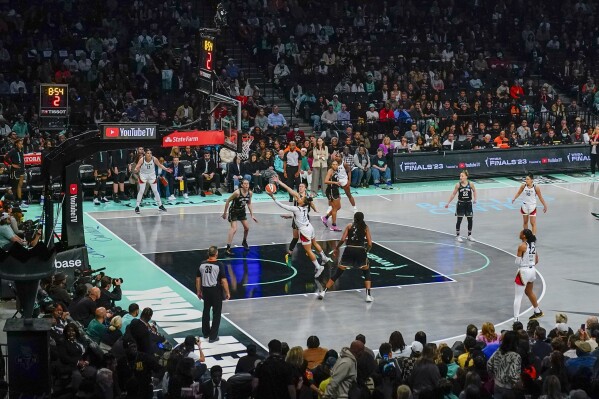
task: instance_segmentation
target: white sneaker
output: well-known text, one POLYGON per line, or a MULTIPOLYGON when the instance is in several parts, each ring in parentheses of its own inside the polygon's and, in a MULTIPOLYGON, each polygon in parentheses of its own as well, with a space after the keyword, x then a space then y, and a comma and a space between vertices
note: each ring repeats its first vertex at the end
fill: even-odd
POLYGON ((456 236, 456 241, 462 243, 464 242, 464 239, 460 236, 456 236))
POLYGON ((100 200, 98 198, 94 198, 93 202, 95 206, 96 205, 100 205, 100 200))
POLYGON ((28 205, 25 201, 22 201, 20 205, 21 208, 27 208, 29 207, 29 203, 28 205))
POLYGON ((332 259, 328 257, 325 257, 321 259, 321 266, 324 266, 326 263, 331 262, 332 262, 332 259))
POLYGON ((326 291, 320 291, 317 293, 317 297, 319 300, 323 300, 325 295, 326 291))
POLYGON ((373 298, 371 295, 367 294, 366 297, 366 302, 369 303, 373 302, 374 299, 373 298))
POLYGON ((189 197, 187 193, 184 193, 183 196, 184 199, 189 199, 189 197))
POLYGON ((471 236, 473 235, 468 235, 467 238, 468 241, 475 242, 475 239, 471 236))
POLYGON ((317 278, 321 275, 325 268, 323 267, 325 266, 319 266, 315 268, 315 273, 314 277, 317 278))
POLYGON ((176 198, 172 193, 168 198, 169 201, 175 201, 176 199, 176 198))

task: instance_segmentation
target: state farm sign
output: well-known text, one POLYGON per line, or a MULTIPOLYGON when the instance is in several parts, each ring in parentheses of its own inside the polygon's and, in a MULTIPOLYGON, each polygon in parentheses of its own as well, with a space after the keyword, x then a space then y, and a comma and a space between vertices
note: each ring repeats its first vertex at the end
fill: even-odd
POLYGON ((168 135, 163 138, 163 147, 186 146, 222 145, 225 141, 224 131, 220 130, 195 130, 191 131, 176 131, 168 135))

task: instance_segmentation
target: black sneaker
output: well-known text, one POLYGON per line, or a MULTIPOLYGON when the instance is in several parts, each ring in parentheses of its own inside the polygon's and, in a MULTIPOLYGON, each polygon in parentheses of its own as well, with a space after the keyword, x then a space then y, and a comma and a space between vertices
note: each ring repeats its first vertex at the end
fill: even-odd
POLYGON ((217 337, 213 339, 209 339, 209 341, 207 342, 212 343, 219 341, 219 337, 217 337))
POLYGON ((222 196, 222 193, 217 189, 215 189, 214 194, 218 196, 222 196))
POLYGON ((113 194, 113 200, 115 203, 119 203, 122 201, 119 198, 119 196, 115 194, 114 196, 113 194))
POLYGON ((534 320, 540 318, 544 316, 544 314, 541 310, 540 312, 533 312, 533 313, 529 318, 529 320, 534 320))
POLYGON ((167 211, 165 207, 163 206, 165 205, 160 205, 158 208, 158 210, 162 212, 166 212, 167 211))
POLYGON ((242 243, 243 248, 247 251, 251 248, 249 246, 247 242, 247 241, 244 240, 242 243))
POLYGON ((229 256, 233 256, 234 254, 231 248, 229 246, 227 249, 226 247, 225 254, 229 256))
POLYGON ((135 212, 136 214, 140 214, 140 210, 139 206, 136 206, 135 208, 135 212))

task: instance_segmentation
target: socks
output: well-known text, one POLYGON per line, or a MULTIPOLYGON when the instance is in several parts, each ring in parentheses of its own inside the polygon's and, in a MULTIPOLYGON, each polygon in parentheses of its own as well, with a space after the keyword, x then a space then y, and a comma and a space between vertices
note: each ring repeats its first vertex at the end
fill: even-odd
POLYGON ((366 289, 366 294, 369 295, 371 294, 371 290, 369 289, 370 288, 366 289))
POLYGON ((537 308, 534 308, 534 313, 540 313, 541 311, 539 307, 535 307, 537 308))
POLYGON ((320 254, 321 258, 324 259, 328 259, 328 258, 324 251, 321 251, 320 254))
POLYGON ((317 270, 320 266, 320 264, 319 264, 317 259, 316 259, 313 261, 312 262, 314 265, 317 270))
POLYGON ((516 283, 515 288, 515 296, 513 308, 514 314, 514 318, 518 318, 520 311, 521 302, 525 292, 525 286, 517 285, 516 283))

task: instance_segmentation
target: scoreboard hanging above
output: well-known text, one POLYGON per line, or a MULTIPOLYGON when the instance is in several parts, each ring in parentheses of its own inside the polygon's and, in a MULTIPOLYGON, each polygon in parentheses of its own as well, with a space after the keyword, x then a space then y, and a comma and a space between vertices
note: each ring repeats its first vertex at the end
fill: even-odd
POLYGON ((39 113, 40 117, 50 117, 59 118, 68 116, 68 84, 48 84, 42 83, 40 86, 40 104, 39 113))
POLYGON ((199 75, 200 85, 199 90, 206 94, 213 94, 213 75, 216 64, 215 56, 216 52, 214 37, 202 34, 200 52, 200 62, 199 75))

